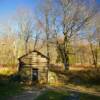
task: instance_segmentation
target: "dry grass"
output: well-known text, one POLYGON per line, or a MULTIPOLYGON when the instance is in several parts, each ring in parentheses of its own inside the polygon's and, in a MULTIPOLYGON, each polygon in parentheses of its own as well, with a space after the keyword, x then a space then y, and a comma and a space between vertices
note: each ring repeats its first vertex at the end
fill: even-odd
POLYGON ((0 69, 0 75, 5 75, 9 76, 16 73, 17 72, 17 68, 13 67, 15 68, 7 67, 3 67, 1 68, 0 69))
POLYGON ((89 64, 74 64, 76 65, 71 65, 69 68, 69 70, 77 71, 86 70, 90 70, 94 68, 94 66, 89 64))
POLYGON ((91 95, 91 93, 99 95, 100 91, 100 86, 94 86, 96 87, 92 86, 88 87, 84 85, 84 86, 72 84, 66 84, 68 85, 64 85, 64 87, 74 90, 79 91, 85 93, 90 93, 91 95))

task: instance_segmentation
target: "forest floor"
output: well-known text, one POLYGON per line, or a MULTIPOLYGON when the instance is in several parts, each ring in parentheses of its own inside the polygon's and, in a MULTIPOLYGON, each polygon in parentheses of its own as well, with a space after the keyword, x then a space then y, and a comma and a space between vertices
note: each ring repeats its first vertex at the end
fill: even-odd
MULTIPOLYGON (((95 71, 91 72, 93 71, 89 71, 83 72, 85 71, 81 71, 75 72, 77 71, 74 71, 70 72, 66 72, 62 73, 71 78, 71 81, 68 83, 67 81, 66 84, 63 86, 47 86, 45 92, 43 87, 42 89, 34 87, 29 87, 22 85, 24 84, 19 84, 15 82, 10 82, 9 80, 9 76, 4 76, 6 75, 0 76, 0 100, 100 100, 100 92, 99 77, 100 73, 96 71, 95 73, 95 71), (76 81, 78 79, 82 79, 80 81, 76 81), (75 81, 77 82, 75 84, 73 81, 75 81)), ((8 74, 8 71, 7 72, 8 74)))
POLYGON ((35 99, 38 100, 100 100, 100 93, 95 92, 95 94, 92 90, 91 93, 89 92, 84 91, 84 92, 80 90, 77 90, 73 88, 72 90, 72 88, 60 87, 51 87, 49 86, 47 90, 42 94, 35 99))
POLYGON ((40 89, 33 87, 32 86, 31 90, 29 90, 19 94, 20 95, 13 96, 6 100, 35 100, 42 92, 43 94, 44 88, 42 89, 40 89))
POLYGON ((8 99, 6 100, 100 100, 100 92, 88 91, 88 88, 86 91, 80 90, 82 89, 78 90, 80 89, 76 89, 73 87, 69 87, 71 86, 67 87, 66 86, 60 87, 48 86, 45 88, 40 89, 36 88, 33 88, 35 87, 31 88, 30 92, 29 90, 16 96, 11 97, 8 99))

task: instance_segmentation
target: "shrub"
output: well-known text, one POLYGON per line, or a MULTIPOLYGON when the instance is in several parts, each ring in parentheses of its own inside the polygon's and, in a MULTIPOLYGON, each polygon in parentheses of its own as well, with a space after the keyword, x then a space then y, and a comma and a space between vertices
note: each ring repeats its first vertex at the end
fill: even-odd
POLYGON ((14 74, 16 75, 11 75, 10 77, 10 81, 19 82, 21 81, 21 76, 18 74, 14 74))
POLYGON ((91 70, 87 71, 79 71, 72 73, 70 73, 72 74, 68 76, 70 77, 69 80, 71 82, 73 82, 77 84, 89 84, 100 85, 100 71, 97 72, 97 70, 91 70))

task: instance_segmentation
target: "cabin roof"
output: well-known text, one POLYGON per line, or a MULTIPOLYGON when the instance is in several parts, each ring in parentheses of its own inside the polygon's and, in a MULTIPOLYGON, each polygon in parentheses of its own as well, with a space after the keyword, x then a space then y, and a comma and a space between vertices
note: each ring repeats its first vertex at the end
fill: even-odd
POLYGON ((25 54, 18 58, 18 60, 19 60, 27 56, 33 52, 35 52, 39 55, 40 55, 48 60, 50 59, 47 57, 47 56, 36 50, 32 50, 34 51, 31 51, 25 54))

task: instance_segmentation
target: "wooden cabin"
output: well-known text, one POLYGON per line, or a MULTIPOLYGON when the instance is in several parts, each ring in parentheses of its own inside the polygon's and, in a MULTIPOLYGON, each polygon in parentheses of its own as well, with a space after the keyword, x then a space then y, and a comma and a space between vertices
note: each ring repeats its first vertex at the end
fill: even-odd
POLYGON ((19 58, 18 57, 19 63, 19 73, 23 81, 27 82, 38 83, 36 82, 42 83, 46 83, 48 80, 48 64, 49 58, 43 54, 36 50, 34 50, 24 55, 19 58))

